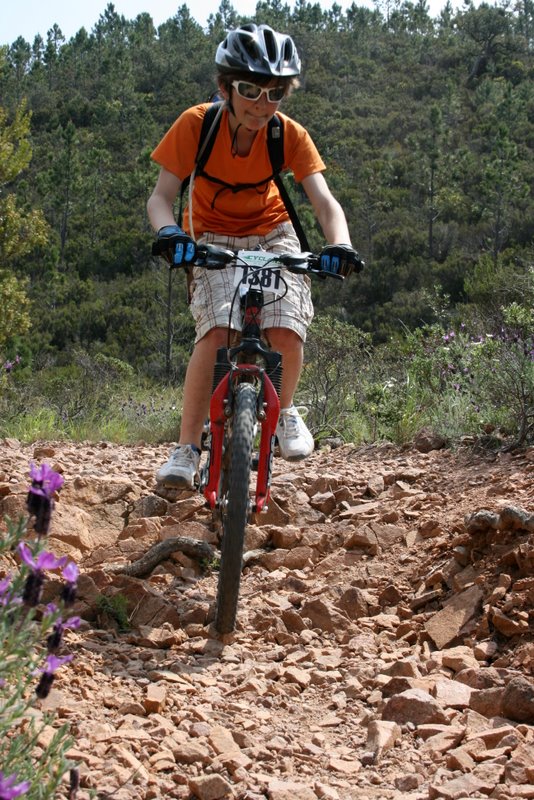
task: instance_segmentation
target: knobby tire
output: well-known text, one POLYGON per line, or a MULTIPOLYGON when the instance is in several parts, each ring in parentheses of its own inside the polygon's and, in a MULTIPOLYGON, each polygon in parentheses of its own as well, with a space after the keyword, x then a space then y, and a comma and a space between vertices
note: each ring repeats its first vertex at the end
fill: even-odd
POLYGON ((235 396, 226 493, 223 499, 224 504, 222 513, 223 529, 221 545, 221 556, 215 618, 215 628, 220 634, 230 633, 235 629, 242 565, 245 532, 249 510, 249 488, 256 417, 256 407, 257 397, 255 387, 249 383, 238 384, 235 396))

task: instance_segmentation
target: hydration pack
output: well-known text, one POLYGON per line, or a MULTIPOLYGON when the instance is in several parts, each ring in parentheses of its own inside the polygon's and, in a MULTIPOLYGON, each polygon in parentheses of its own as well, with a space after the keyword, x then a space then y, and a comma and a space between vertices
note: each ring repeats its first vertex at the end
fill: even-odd
MULTIPOLYGON (((264 185, 273 180, 277 187, 299 240, 302 251, 310 251, 308 241, 290 197, 281 177, 284 161, 284 122, 276 113, 270 120, 267 127, 267 143, 272 172, 269 176, 260 182, 252 183, 230 184, 205 172, 204 168, 210 156, 219 128, 224 101, 211 103, 206 112, 202 124, 195 162, 194 176, 201 176, 220 186, 213 197, 212 208, 215 204, 218 196, 224 189, 235 193, 248 189, 254 189, 264 185)), ((182 183, 181 187, 178 218, 179 225, 182 221, 183 197, 189 185, 191 176, 187 176, 182 183)))

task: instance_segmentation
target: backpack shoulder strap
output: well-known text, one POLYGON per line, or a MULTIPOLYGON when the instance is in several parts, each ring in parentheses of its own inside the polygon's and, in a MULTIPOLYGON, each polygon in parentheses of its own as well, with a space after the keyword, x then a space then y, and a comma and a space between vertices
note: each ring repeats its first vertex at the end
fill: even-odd
POLYGON ((267 142, 269 155, 273 173, 276 177, 282 170, 284 165, 284 125, 283 121, 276 113, 269 122, 268 127, 267 142))
MULTIPOLYGON (((223 100, 209 105, 204 116, 202 123, 195 160, 195 169, 200 172, 210 156, 220 124, 220 111, 222 110, 223 100)), ((178 224, 182 226, 183 206, 183 198, 189 186, 191 175, 188 175, 182 182, 180 190, 180 196, 178 214, 178 224)))
POLYGON ((213 102, 207 109, 202 124, 195 162, 197 170, 200 171, 206 163, 212 151, 216 136, 220 126, 220 113, 224 104, 223 101, 213 102))
POLYGON ((269 123, 268 130, 268 148, 273 174, 273 178, 297 235, 302 251, 310 251, 310 247, 305 233, 297 214, 281 175, 284 164, 284 126, 283 121, 278 115, 274 115, 269 123))

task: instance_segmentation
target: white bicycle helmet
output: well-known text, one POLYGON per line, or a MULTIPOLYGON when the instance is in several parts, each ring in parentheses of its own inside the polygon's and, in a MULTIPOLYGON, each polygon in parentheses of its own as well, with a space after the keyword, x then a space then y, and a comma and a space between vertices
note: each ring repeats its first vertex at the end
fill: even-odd
POLYGON ((215 60, 216 65, 223 70, 248 72, 277 77, 288 77, 300 75, 301 64, 295 44, 290 36, 276 32, 268 25, 257 25, 253 23, 247 23, 229 33, 217 49, 215 60))

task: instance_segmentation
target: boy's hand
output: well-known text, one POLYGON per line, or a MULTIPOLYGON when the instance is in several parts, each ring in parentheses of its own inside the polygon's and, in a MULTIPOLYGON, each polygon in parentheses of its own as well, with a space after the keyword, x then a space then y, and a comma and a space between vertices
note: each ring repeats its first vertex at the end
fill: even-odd
POLYGON ((364 263, 360 258, 357 252, 349 245, 337 244, 324 247, 320 255, 321 263, 321 267, 324 271, 329 272, 347 277, 354 271, 359 272, 363 269, 364 263))
POLYGON ((168 252, 168 259, 172 265, 179 265, 191 263, 195 260, 197 253, 196 242, 177 225, 168 225, 160 228, 157 234, 159 244, 162 250, 168 252))

